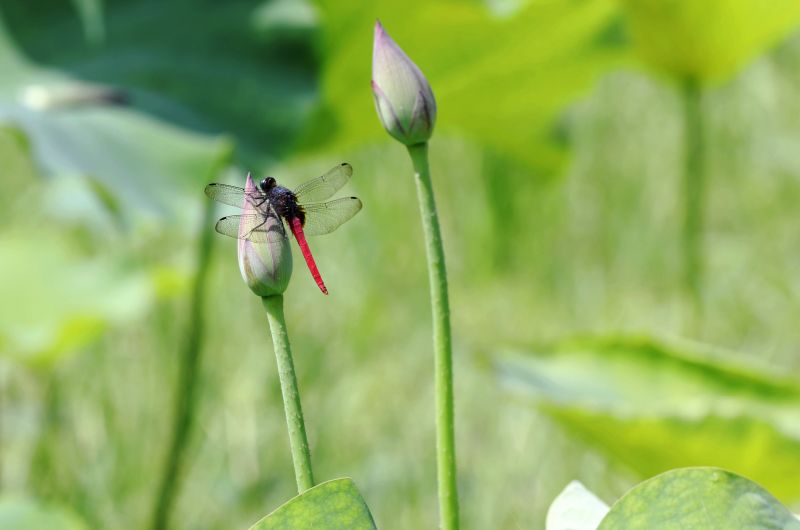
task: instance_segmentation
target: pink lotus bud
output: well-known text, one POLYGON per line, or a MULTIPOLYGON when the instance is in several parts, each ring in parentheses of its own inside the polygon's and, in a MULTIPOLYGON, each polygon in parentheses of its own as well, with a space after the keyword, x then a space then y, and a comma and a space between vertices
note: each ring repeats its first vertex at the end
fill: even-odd
MULTIPOLYGON (((258 296, 265 297, 282 294, 287 288, 292 272, 292 258, 290 245, 285 233, 281 219, 273 214, 268 217, 264 226, 258 229, 258 238, 243 239, 250 227, 244 221, 240 225, 238 245, 238 258, 241 274, 250 289, 258 296)), ((260 209, 246 201, 243 207, 243 216, 260 214, 260 209)), ((257 188, 248 172, 245 189, 248 193, 257 194, 257 188)))
POLYGON ((385 31, 379 21, 376 21, 374 35, 372 78, 371 84, 379 117, 385 129, 396 139, 408 146, 426 142, 431 137, 436 119, 436 102, 430 85, 421 71, 385 31))

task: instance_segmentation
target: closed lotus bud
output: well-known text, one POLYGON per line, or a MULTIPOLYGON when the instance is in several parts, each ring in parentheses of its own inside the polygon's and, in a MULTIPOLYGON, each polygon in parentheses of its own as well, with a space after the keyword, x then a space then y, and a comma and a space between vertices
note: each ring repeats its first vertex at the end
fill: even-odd
MULTIPOLYGON (((291 249, 283 227, 281 219, 274 215, 269 215, 263 227, 259 227, 248 239, 242 239, 253 226, 245 222, 240 223, 238 246, 238 258, 241 274, 250 289, 258 296, 265 297, 283 294, 287 287, 292 273, 292 260, 291 249)), ((260 209, 246 201, 243 207, 243 216, 260 214, 260 209)), ((257 194, 257 187, 248 173, 245 189, 249 194, 257 194)))
POLYGON ((423 73, 384 30, 380 22, 376 22, 374 36, 372 75, 371 83, 378 115, 385 129, 396 139, 408 146, 426 142, 432 135, 436 117, 436 104, 432 90, 423 73))

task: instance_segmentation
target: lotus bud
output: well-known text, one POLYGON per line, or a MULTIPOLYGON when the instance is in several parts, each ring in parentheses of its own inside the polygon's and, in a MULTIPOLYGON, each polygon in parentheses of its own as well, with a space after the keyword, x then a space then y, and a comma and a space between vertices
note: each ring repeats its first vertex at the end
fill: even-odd
POLYGON ((405 145, 409 146, 427 142, 433 132, 436 116, 436 102, 430 85, 422 72, 385 31, 380 22, 376 20, 374 36, 372 76, 371 84, 377 112, 382 123, 387 132, 405 145))
MULTIPOLYGON (((244 232, 250 228, 246 223, 240 223, 238 246, 238 258, 241 274, 248 287, 258 296, 265 297, 283 294, 287 287, 292 273, 292 258, 290 245, 280 218, 273 214, 268 217, 263 227, 259 227, 256 238, 251 235, 249 239, 244 239, 248 234, 244 232)), ((260 209, 246 200, 242 210, 244 216, 262 213, 260 209)), ((258 190, 250 174, 248 173, 245 188, 248 194, 257 195, 258 190)))

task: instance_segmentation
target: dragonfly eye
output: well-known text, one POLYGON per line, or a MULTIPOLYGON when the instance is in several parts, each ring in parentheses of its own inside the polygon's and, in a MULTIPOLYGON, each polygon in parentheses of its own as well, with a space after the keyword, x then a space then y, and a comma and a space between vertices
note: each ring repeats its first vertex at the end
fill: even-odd
POLYGON ((259 184, 261 190, 266 192, 275 187, 276 183, 276 180, 272 177, 268 177, 263 179, 262 179, 259 184))

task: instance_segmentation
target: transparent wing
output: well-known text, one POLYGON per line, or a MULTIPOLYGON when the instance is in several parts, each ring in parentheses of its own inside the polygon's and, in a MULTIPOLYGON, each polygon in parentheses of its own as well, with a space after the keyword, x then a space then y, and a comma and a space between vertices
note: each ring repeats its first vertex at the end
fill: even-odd
POLYGON ((334 195, 350 178, 353 172, 352 166, 347 163, 343 163, 328 171, 323 175, 302 184, 293 190, 299 202, 310 202, 325 201, 334 195))
POLYGON ((333 231, 360 211, 362 207, 361 201, 355 197, 347 197, 323 203, 302 204, 306 216, 303 230, 306 235, 320 235, 327 234, 333 231))
POLYGON ((221 203, 241 208, 244 206, 245 197, 255 206, 262 206, 266 200, 266 196, 260 191, 250 193, 239 187, 218 183, 210 183, 205 188, 205 194, 210 198, 221 203))
POLYGON ((216 231, 224 235, 238 239, 246 239, 258 243, 265 243, 269 241, 270 234, 273 233, 284 236, 283 222, 273 223, 268 223, 269 217, 259 214, 249 214, 247 215, 239 215, 227 216, 219 219, 215 226, 216 231), (241 238, 240 236, 240 226, 243 229, 241 238))

